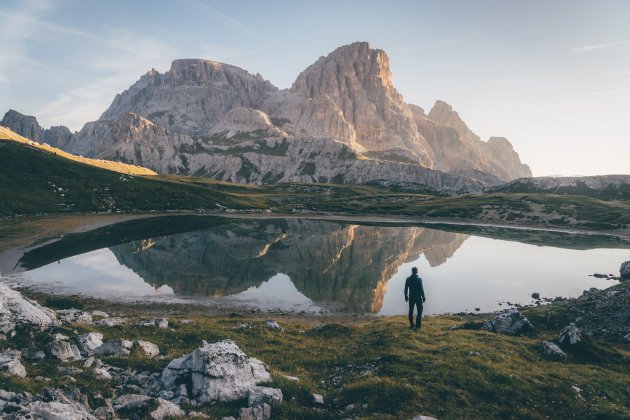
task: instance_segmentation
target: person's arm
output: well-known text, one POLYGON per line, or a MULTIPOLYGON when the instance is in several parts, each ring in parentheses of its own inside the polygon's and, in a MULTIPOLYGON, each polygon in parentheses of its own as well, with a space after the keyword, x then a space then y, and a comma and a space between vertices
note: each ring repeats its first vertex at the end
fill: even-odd
POLYGON ((408 301, 408 297, 409 283, 409 278, 407 278, 405 284, 404 293, 405 301, 408 301))
POLYGON ((425 295, 423 287, 423 282, 421 278, 420 281, 420 289, 421 297, 424 304, 425 300, 425 295))

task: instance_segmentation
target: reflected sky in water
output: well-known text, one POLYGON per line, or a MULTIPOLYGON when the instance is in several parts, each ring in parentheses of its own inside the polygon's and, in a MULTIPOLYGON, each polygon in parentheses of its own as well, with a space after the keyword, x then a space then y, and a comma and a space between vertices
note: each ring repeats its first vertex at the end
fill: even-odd
POLYGON ((545 297, 574 297, 591 287, 606 288, 617 282, 591 277, 592 273, 617 273, 620 263, 630 258, 630 250, 613 248, 581 250, 535 245, 418 227, 364 226, 334 222, 289 219, 283 220, 256 220, 231 222, 208 229, 143 239, 100 249, 74 256, 21 273, 16 280, 49 292, 84 295, 125 300, 198 301, 219 306, 316 313, 320 312, 371 313, 383 315, 405 314, 408 309, 403 296, 404 280, 416 265, 424 281, 427 298, 425 314, 470 311, 492 311, 507 307, 498 303, 532 304, 531 294, 536 292, 545 297))

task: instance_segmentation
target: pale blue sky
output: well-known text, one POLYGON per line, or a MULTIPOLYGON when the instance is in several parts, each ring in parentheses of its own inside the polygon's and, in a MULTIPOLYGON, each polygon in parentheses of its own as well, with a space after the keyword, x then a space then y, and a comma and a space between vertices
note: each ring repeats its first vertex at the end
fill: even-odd
POLYGON ((428 109, 439 98, 451 104, 475 132, 485 139, 492 135, 509 137, 524 161, 531 165, 535 175, 629 173, 630 135, 630 1, 472 1, 237 1, 108 1, 52 0, 24 1, 0 0, 0 114, 11 108, 37 117, 43 126, 64 124, 77 131, 87 121, 97 119, 118 93, 128 87, 152 67, 165 72, 174 58, 200 57, 230 63, 262 75, 280 88, 289 87, 301 70, 336 47, 356 41, 366 41, 388 53, 395 85, 407 101, 428 109))

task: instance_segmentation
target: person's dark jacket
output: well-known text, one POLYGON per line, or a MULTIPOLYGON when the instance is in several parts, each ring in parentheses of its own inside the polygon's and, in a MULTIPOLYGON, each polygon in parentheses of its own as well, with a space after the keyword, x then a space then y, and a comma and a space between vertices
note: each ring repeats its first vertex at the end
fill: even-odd
POLYGON ((424 302, 425 296, 423 287, 422 280, 417 274, 413 274, 406 279, 404 292, 405 296, 405 300, 410 299, 417 302, 424 302))

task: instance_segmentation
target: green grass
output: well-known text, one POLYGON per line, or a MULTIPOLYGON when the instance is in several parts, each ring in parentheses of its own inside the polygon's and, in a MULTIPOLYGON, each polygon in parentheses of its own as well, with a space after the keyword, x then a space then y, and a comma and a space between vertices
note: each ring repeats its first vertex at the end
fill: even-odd
MULTIPOLYGON (((257 315, 251 312, 209 313, 207 308, 175 305, 126 305, 87 299, 83 303, 87 309, 103 309, 111 313, 136 319, 167 315, 174 330, 131 326, 98 329, 108 339, 122 338, 147 340, 158 344, 165 360, 148 360, 138 356, 126 358, 103 358, 111 365, 158 372, 171 360, 195 349, 204 340, 211 342, 224 339, 233 339, 244 352, 265 362, 272 374, 273 385, 283 390, 284 402, 273 409, 274 418, 339 418, 349 416, 384 419, 410 418, 418 413, 439 418, 622 418, 630 416, 629 346, 591 343, 592 352, 568 353, 568 360, 560 362, 544 359, 538 345, 542 339, 555 339, 559 330, 566 322, 561 307, 549 306, 533 309, 527 313, 536 327, 535 332, 523 337, 510 337, 487 332, 466 330, 450 331, 450 327, 463 321, 457 316, 426 317, 421 333, 407 330, 405 317, 372 318, 353 320, 346 318, 328 319, 329 325, 319 330, 313 328, 320 319, 281 314, 257 315), (283 326, 284 332, 269 331, 264 324, 267 317, 273 317, 283 326), (314 408, 311 399, 312 392, 322 394, 326 400, 324 410, 314 408), (253 323, 254 329, 241 331, 234 328, 244 322, 253 323), (193 325, 181 325, 177 319, 193 319, 193 325), (298 376, 299 382, 291 382, 283 375, 298 376), (580 399, 571 385, 583 388, 580 399), (345 407, 351 404, 355 407, 346 412, 345 407)), ((89 372, 77 376, 77 385, 66 383, 47 362, 39 365, 27 365, 30 380, 8 379, 5 389, 36 392, 47 387, 68 385, 77 386, 93 400, 97 394, 112 395, 106 384, 94 382, 89 372), (31 380, 37 375, 52 377, 51 384, 31 380)), ((238 404, 216 404, 201 409, 214 418, 238 414, 238 404)), ((41 335, 17 337, 1 346, 18 348, 51 339, 41 335)), ((59 332, 73 334, 97 329, 78 324, 60 328, 59 332)))

